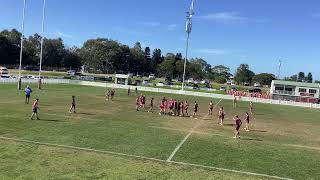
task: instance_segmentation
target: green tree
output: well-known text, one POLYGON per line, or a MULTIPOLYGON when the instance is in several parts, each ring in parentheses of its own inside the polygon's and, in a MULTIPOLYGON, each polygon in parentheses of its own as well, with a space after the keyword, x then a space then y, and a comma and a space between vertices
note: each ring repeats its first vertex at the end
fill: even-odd
POLYGON ((309 72, 306 78, 306 82, 311 83, 313 82, 313 77, 311 72, 309 72))
POLYGON ((264 73, 260 73, 262 74, 256 74, 252 79, 253 82, 256 83, 260 83, 262 85, 271 85, 272 80, 275 80, 276 78, 274 74, 264 73))
POLYGON ((230 72, 230 68, 223 65, 219 65, 212 67, 211 71, 214 73, 221 75, 226 74, 228 74, 230 72))
POLYGON ((237 69, 235 76, 235 80, 238 84, 242 84, 246 82, 247 82, 251 83, 252 79, 255 74, 249 69, 249 65, 247 64, 241 64, 237 69))
POLYGON ((10 42, 7 38, 7 37, 0 34, 0 64, 15 64, 19 63, 19 48, 10 42))
POLYGON ((299 72, 298 75, 298 79, 296 79, 300 82, 301 82, 305 80, 305 73, 303 72, 299 72))
POLYGON ((157 71, 157 75, 160 77, 168 77, 173 78, 175 70, 175 65, 174 67, 175 62, 174 55, 173 56, 169 54, 165 57, 165 58, 163 62, 158 66, 157 71))
POLYGON ((225 76, 217 76, 214 81, 217 83, 221 84, 225 84, 227 81, 225 76))

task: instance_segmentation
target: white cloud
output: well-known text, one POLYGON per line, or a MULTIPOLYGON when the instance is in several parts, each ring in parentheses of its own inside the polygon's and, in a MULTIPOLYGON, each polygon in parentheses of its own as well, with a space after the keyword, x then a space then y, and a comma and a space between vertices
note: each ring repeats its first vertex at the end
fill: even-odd
POLYGON ((168 28, 166 28, 170 31, 172 31, 176 29, 177 25, 178 24, 172 24, 168 25, 168 28))
POLYGON ((239 13, 235 12, 220 12, 218 13, 212 13, 205 16, 202 16, 203 19, 211 20, 222 23, 234 23, 243 22, 249 20, 249 18, 248 17, 240 16, 239 13))
POLYGON ((217 55, 223 55, 231 53, 226 50, 222 49, 200 49, 196 51, 200 52, 198 53, 203 53, 217 55))

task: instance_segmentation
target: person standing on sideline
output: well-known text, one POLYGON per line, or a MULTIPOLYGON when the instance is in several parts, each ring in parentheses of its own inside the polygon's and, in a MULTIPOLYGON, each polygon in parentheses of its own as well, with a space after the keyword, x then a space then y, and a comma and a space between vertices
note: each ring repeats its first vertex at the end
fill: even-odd
POLYGON ((76 113, 76 107, 75 96, 72 96, 72 100, 71 105, 69 111, 70 113, 74 112, 72 113, 76 113))
POLYGON ((29 84, 25 89, 24 91, 26 96, 25 99, 25 104, 29 104, 30 96, 31 96, 32 90, 29 86, 29 84))
POLYGON ((38 110, 40 110, 39 105, 39 99, 38 98, 33 102, 32 107, 32 114, 31 119, 32 121, 35 114, 37 118, 37 120, 41 120, 40 119, 38 116, 38 110))

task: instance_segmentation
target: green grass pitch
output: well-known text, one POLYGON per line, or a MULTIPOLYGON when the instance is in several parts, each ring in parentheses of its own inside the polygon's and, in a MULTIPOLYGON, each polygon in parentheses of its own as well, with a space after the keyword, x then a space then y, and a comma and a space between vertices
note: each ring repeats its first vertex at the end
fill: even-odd
MULTIPOLYGON (((31 110, 31 105, 24 105, 24 92, 16 90, 16 85, 8 85, 0 84, 0 179, 271 179, 271 177, 265 177, 194 166, 197 165, 227 169, 295 179, 320 179, 320 110, 313 109, 264 104, 255 104, 251 127, 252 131, 246 132, 241 128, 241 140, 233 139, 232 117, 237 114, 244 120, 244 113, 248 111, 249 104, 245 102, 238 102, 239 108, 233 109, 231 101, 222 100, 218 106, 224 106, 226 113, 225 126, 221 127, 216 124, 216 116, 208 119, 207 112, 208 101, 213 100, 215 104, 220 100, 199 97, 152 93, 146 91, 147 106, 151 97, 155 98, 157 107, 161 96, 171 97, 181 100, 188 100, 190 104, 196 100, 199 104, 199 119, 164 116, 160 116, 156 113, 152 114, 144 111, 135 112, 135 96, 134 91, 129 98, 124 90, 117 90, 114 101, 107 102, 104 95, 106 89, 94 87, 63 85, 44 85, 41 91, 32 86, 33 90, 32 98, 40 97, 40 120, 30 120, 31 110), (23 140, 76 147, 102 151, 107 151, 163 160, 164 162, 99 152, 37 144, 5 139, 4 137, 23 140), (165 162, 177 146, 181 142, 194 126, 197 126, 172 159, 175 162, 181 162, 195 165, 182 165, 165 162), (68 113, 72 95, 76 95, 77 107, 77 114, 68 113)), ((218 107, 213 114, 217 115, 218 107)))

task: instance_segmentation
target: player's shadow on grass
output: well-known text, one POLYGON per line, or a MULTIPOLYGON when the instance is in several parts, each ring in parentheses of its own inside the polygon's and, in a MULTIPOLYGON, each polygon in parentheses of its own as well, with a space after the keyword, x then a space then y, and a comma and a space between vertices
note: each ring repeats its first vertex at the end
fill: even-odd
POLYGON ((96 115, 92 113, 88 113, 82 112, 81 113, 77 113, 77 114, 86 115, 96 115))
POLYGON ((251 132, 255 132, 266 133, 268 131, 264 130, 250 130, 251 132))
POLYGON ((225 126, 234 126, 234 124, 222 124, 225 126))
POLYGON ((34 120, 37 121, 41 121, 54 122, 64 122, 62 120, 50 119, 44 119, 42 118, 38 120, 34 120))
POLYGON ((262 140, 261 139, 251 138, 241 138, 241 140, 250 141, 257 141, 261 142, 262 140))

